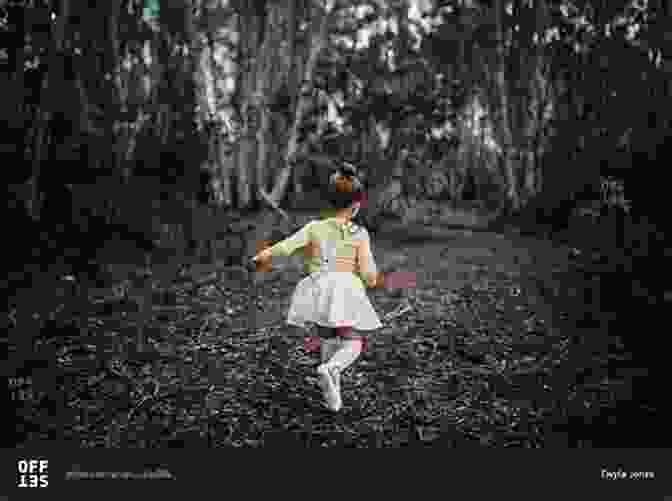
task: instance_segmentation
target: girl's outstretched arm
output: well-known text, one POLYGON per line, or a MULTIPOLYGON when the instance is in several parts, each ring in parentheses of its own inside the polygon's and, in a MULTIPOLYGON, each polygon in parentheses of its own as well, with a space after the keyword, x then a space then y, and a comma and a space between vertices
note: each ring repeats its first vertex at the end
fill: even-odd
POLYGON ((387 288, 391 289, 410 288, 414 288, 417 286, 416 275, 414 272, 390 271, 386 272, 378 272, 371 248, 370 238, 367 232, 357 248, 357 261, 358 271, 360 276, 369 288, 387 288))
POLYGON ((367 231, 357 247, 357 270, 367 286, 370 288, 382 286, 382 274, 378 272, 376 263, 372 253, 370 239, 367 231))
POLYGON ((254 262, 263 265, 268 264, 273 256, 282 256, 286 257, 291 255, 297 250, 304 247, 310 243, 311 237, 311 229, 314 222, 310 222, 292 235, 270 247, 260 250, 252 260, 254 262))

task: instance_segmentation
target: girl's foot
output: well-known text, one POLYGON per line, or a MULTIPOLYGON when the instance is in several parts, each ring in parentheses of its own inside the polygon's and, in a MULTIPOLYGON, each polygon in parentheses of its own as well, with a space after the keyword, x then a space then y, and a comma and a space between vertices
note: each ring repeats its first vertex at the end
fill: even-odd
POLYGON ((320 383, 324 393, 326 405, 331 411, 339 411, 342 406, 342 403, 340 393, 340 383, 336 385, 336 379, 333 374, 334 369, 322 363, 317 369, 320 383))
POLYGON ((337 391, 340 396, 341 392, 341 376, 340 371, 338 367, 333 367, 329 369, 329 373, 332 378, 333 381, 337 391))

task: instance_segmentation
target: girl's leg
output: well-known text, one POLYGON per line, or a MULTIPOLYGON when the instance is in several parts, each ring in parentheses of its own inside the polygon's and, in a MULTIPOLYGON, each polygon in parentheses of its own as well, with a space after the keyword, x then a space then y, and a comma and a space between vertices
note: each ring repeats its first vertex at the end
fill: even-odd
POLYGON ((362 351, 362 337, 352 334, 352 328, 344 328, 340 333, 339 332, 341 340, 339 349, 333 355, 327 363, 327 365, 335 368, 339 373, 345 370, 357 360, 362 351))
POLYGON ((340 393, 340 374, 355 362, 362 352, 363 341, 361 336, 353 335, 351 327, 343 327, 331 332, 324 330, 320 330, 322 362, 318 369, 327 404, 332 410, 336 411, 340 409, 342 405, 340 393))
POLYGON ((340 377, 337 372, 327 366, 327 362, 331 359, 333 355, 339 348, 341 340, 336 334, 333 328, 318 326, 318 333, 320 340, 321 364, 317 370, 320 380, 320 386, 322 387, 327 405, 332 411, 338 411, 342 404, 340 394, 340 377))
MULTIPOLYGON (((342 406, 342 402, 340 394, 341 384, 340 380, 342 372, 355 362, 362 352, 362 339, 358 336, 353 336, 349 331, 345 337, 339 337, 339 348, 331 357, 327 362, 322 364, 317 370, 322 374, 328 374, 334 386, 334 390, 337 395, 337 408, 330 406, 333 410, 338 410, 342 406)), ((329 398, 327 395, 327 400, 329 403, 329 398)))
MULTIPOLYGON (((339 349, 342 343, 342 339, 336 337, 328 339, 321 340, 321 363, 324 364, 328 362, 339 349)), ((330 373, 334 381, 336 391, 340 393, 341 388, 340 383, 341 383, 340 372, 336 370, 330 371, 330 373)))
POLYGON ((321 363, 327 362, 339 347, 340 342, 333 328, 317 326, 317 333, 320 344, 320 353, 321 363))

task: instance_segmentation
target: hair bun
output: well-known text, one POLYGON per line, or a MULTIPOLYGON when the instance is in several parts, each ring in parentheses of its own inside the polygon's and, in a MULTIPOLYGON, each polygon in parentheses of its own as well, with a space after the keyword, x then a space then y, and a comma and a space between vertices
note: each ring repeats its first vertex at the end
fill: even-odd
POLYGON ((361 191, 363 187, 361 182, 358 177, 356 167, 348 162, 343 162, 334 173, 331 178, 331 183, 335 186, 336 191, 341 192, 349 193, 361 191))
POLYGON ((358 178, 356 169, 353 165, 342 162, 330 177, 327 191, 325 195, 336 208, 346 208, 351 206, 355 202, 360 200, 364 187, 362 183, 358 178))
POLYGON ((339 168, 339 172, 343 175, 350 178, 354 178, 357 177, 357 173, 356 168, 355 166, 347 162, 343 162, 342 166, 339 168))
POLYGON ((352 177, 345 175, 339 171, 332 176, 332 183, 334 187, 337 192, 346 193, 350 193, 354 191, 354 181, 352 177))

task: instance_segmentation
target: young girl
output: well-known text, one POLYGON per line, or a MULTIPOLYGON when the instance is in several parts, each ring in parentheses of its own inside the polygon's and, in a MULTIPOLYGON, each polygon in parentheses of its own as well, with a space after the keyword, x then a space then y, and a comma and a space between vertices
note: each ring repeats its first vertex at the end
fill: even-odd
POLYGON ((320 385, 324 392, 327 408, 337 412, 342 406, 340 390, 340 374, 355 362, 361 353, 364 339, 363 331, 374 331, 383 326, 366 293, 366 287, 403 287, 409 285, 400 283, 404 275, 395 273, 385 274, 379 273, 372 253, 369 233, 366 229, 352 222, 364 199, 362 184, 357 178, 352 167, 347 166, 332 174, 326 196, 335 208, 332 216, 318 221, 312 221, 290 237, 262 251, 253 258, 258 270, 268 268, 272 256, 287 256, 303 248, 305 268, 309 275, 299 282, 294 292, 287 317, 288 324, 304 328, 316 323, 320 339, 321 363, 317 369, 320 385))

